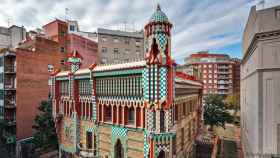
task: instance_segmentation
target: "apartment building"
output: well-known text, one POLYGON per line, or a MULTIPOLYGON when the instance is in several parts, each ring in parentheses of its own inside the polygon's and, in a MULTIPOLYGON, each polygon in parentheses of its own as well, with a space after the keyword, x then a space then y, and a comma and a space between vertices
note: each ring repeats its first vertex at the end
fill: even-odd
POLYGON ((74 50, 79 52, 84 59, 83 65, 82 66, 83 68, 88 67, 93 63, 99 63, 98 50, 98 46, 96 41, 96 37, 94 34, 83 32, 79 30, 78 23, 74 21, 67 21, 67 22, 57 19, 43 26, 44 34, 45 32, 45 37, 50 39, 59 43, 60 48, 60 52, 65 56, 62 60, 61 58, 61 63, 66 63, 67 58, 69 53, 70 54, 74 50))
POLYGON ((195 69, 199 69, 201 77, 201 81, 202 80, 204 84, 203 91, 204 94, 214 93, 224 95, 232 94, 234 91, 234 87, 232 86, 239 86, 239 84, 234 82, 238 82, 238 80, 235 80, 234 77, 239 74, 237 69, 238 65, 236 65, 237 61, 233 61, 230 57, 229 55, 221 54, 214 54, 206 51, 204 52, 200 52, 192 54, 184 60, 188 68, 190 66, 195 69))
POLYGON ((2 49, 0 52, 0 118, 4 120, 9 126, 1 138, 4 143, 13 145, 19 155, 26 151, 21 151, 22 145, 25 141, 33 136, 33 131, 32 127, 34 124, 34 120, 38 112, 37 108, 42 100, 47 100, 49 92, 47 81, 49 76, 48 69, 50 65, 60 67, 61 54, 59 51, 59 44, 51 40, 40 37, 36 37, 35 39, 23 42, 17 49, 2 49))
POLYGON ((0 27, 0 48, 9 48, 7 47, 13 48, 17 46, 22 41, 26 39, 26 31, 24 27, 23 26, 21 27, 15 25, 11 25, 13 26, 7 28, 5 27, 0 27))
POLYGON ((251 9, 243 35, 243 57, 241 67, 241 124, 243 149, 244 153, 247 157, 261 158, 266 157, 279 157, 280 153, 280 96, 280 19, 280 6, 258 10, 257 10, 255 5, 251 9))
POLYGON ((144 36, 143 32, 128 32, 116 30, 112 30, 100 28, 99 27, 97 31, 98 41, 98 50, 100 58, 101 63, 107 64, 112 63, 121 63, 135 61, 144 59, 144 36))

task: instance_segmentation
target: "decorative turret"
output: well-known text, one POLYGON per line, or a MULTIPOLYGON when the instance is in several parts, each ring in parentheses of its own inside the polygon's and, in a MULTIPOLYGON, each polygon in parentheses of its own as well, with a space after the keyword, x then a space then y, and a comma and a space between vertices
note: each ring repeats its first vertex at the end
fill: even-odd
POLYGON ((71 68, 71 72, 73 73, 80 69, 81 64, 82 64, 81 62, 83 59, 81 55, 79 54, 77 50, 74 50, 73 52, 69 54, 69 57, 67 62, 70 66, 71 68))
POLYGON ((144 46, 146 54, 146 60, 147 64, 146 68, 144 72, 144 95, 145 105, 147 108, 146 113, 147 119, 147 131, 158 134, 161 133, 169 132, 171 127, 171 106, 173 101, 174 89, 173 82, 174 84, 174 68, 173 63, 171 57, 171 31, 172 25, 169 21, 165 13, 161 9, 159 5, 158 5, 156 10, 153 14, 148 23, 145 27, 145 41, 144 46))
POLYGON ((171 56, 170 51, 171 51, 170 47, 171 39, 171 31, 172 25, 169 21, 166 15, 161 9, 159 5, 157 5, 157 9, 156 10, 151 17, 148 24, 145 27, 145 45, 146 59, 149 64, 155 63, 164 64, 171 64, 171 56))

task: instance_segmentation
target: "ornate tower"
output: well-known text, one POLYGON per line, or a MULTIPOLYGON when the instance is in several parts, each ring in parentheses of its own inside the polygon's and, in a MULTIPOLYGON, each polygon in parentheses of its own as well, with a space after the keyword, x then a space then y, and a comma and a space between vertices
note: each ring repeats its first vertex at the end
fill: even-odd
POLYGON ((171 31, 172 25, 169 21, 165 13, 161 9, 159 5, 158 5, 156 10, 153 14, 148 23, 145 27, 145 41, 144 46, 146 54, 146 59, 147 65, 145 69, 143 74, 144 82, 144 98, 146 109, 146 137, 149 138, 149 144, 145 144, 149 149, 149 157, 156 157, 162 152, 167 153, 171 153, 171 143, 175 133, 171 132, 172 122, 172 113, 171 106, 173 102, 174 88, 174 73, 175 71, 171 57, 171 31))

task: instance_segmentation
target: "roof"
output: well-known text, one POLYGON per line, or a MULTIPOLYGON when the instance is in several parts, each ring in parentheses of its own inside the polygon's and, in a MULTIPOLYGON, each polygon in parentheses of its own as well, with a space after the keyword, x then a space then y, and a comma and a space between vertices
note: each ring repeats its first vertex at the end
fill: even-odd
POLYGON ((159 4, 158 3, 156 11, 154 12, 150 19, 150 22, 168 22, 169 21, 166 15, 161 9, 159 4))
MULTIPOLYGON (((95 72, 110 71, 116 70, 129 69, 137 68, 142 67, 144 67, 146 65, 146 61, 144 60, 140 61, 127 63, 116 64, 108 65, 98 65, 91 71, 95 72)), ((74 74, 83 74, 91 72, 89 68, 84 68, 86 69, 81 69, 77 70, 74 74)), ((71 72, 69 71, 64 71, 59 73, 55 76, 66 76, 71 72)))
POLYGON ((67 25, 67 22, 63 21, 59 19, 56 19, 42 26, 43 28, 53 23, 57 22, 58 23, 62 23, 66 25, 67 25))
POLYGON ((129 37, 140 38, 144 38, 144 36, 143 32, 129 32, 117 30, 111 30, 102 28, 98 28, 97 31, 98 34, 103 34, 117 36, 129 37))
POLYGON ((199 85, 197 86, 202 86, 202 82, 201 82, 194 77, 196 76, 192 76, 182 72, 176 72, 176 76, 175 81, 178 82, 184 82, 190 84, 199 85))

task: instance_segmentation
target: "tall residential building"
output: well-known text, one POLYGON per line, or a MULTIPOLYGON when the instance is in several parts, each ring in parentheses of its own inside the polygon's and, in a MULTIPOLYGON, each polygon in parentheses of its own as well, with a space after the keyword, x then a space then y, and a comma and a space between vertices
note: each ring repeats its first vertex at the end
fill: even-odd
POLYGON ((202 92, 202 83, 194 80, 192 76, 176 71, 176 66, 171 57, 171 30, 172 26, 167 17, 158 6, 157 10, 152 16, 149 22, 145 27, 145 40, 147 40, 145 47, 147 51, 147 59, 140 61, 108 65, 103 65, 93 64, 90 68, 82 69, 79 68, 81 58, 78 52, 73 52, 67 61, 71 63, 71 71, 56 71, 51 76, 51 91, 53 103, 53 115, 59 142, 59 149, 60 157, 78 157, 82 158, 99 157, 106 158, 110 157, 119 158, 126 158, 130 157, 141 158, 155 158, 192 157, 194 141, 200 127, 200 123, 202 92))
POLYGON ((24 27, 21 27, 14 25, 8 28, 4 27, 0 27, 0 48, 14 48, 22 41, 26 39, 26 31, 24 27))
POLYGON ((111 30, 100 28, 99 27, 97 31, 98 41, 98 50, 100 58, 101 63, 107 64, 114 63, 121 63, 135 61, 144 59, 144 35, 143 31, 141 32, 128 32, 116 30, 111 30))
POLYGON ((27 140, 32 137, 34 131, 32 128, 36 115, 39 114, 37 109, 41 101, 48 99, 49 90, 47 82, 49 76, 48 69, 50 65, 60 67, 60 62, 61 54, 59 51, 59 47, 58 43, 41 37, 36 37, 35 39, 23 42, 17 49, 2 49, 0 53, 0 118, 4 120, 8 123, 9 127, 4 133, 3 137, 0 139, 7 144, 13 144, 15 149, 17 143, 17 150, 19 154, 22 150, 22 145, 27 140))
POLYGON ((191 66, 196 69, 198 69, 201 73, 201 80, 202 80, 204 84, 203 93, 205 94, 214 93, 224 95, 231 94, 233 93, 235 88, 238 89, 239 84, 237 79, 235 81, 235 75, 238 79, 239 72, 237 61, 238 60, 234 61, 228 55, 222 54, 214 54, 206 52, 197 52, 199 53, 192 54, 184 60, 187 66, 191 66))
POLYGON ((84 59, 83 65, 82 66, 83 68, 88 67, 93 63, 97 62, 98 64, 99 62, 98 51, 97 41, 96 43, 96 37, 94 34, 83 32, 79 30, 78 23, 74 21, 67 21, 67 22, 60 20, 57 19, 43 26, 44 32, 46 37, 59 43, 60 47, 60 51, 64 56, 63 60, 62 58, 60 63, 66 63, 67 58, 69 54, 73 52, 71 51, 78 51, 84 59))
POLYGON ((258 11, 254 5, 251 9, 243 36, 243 58, 241 66, 241 112, 242 138, 244 153, 248 157, 254 157, 258 158, 263 157, 273 157, 272 154, 280 154, 280 76, 280 6, 259 10, 258 11))

